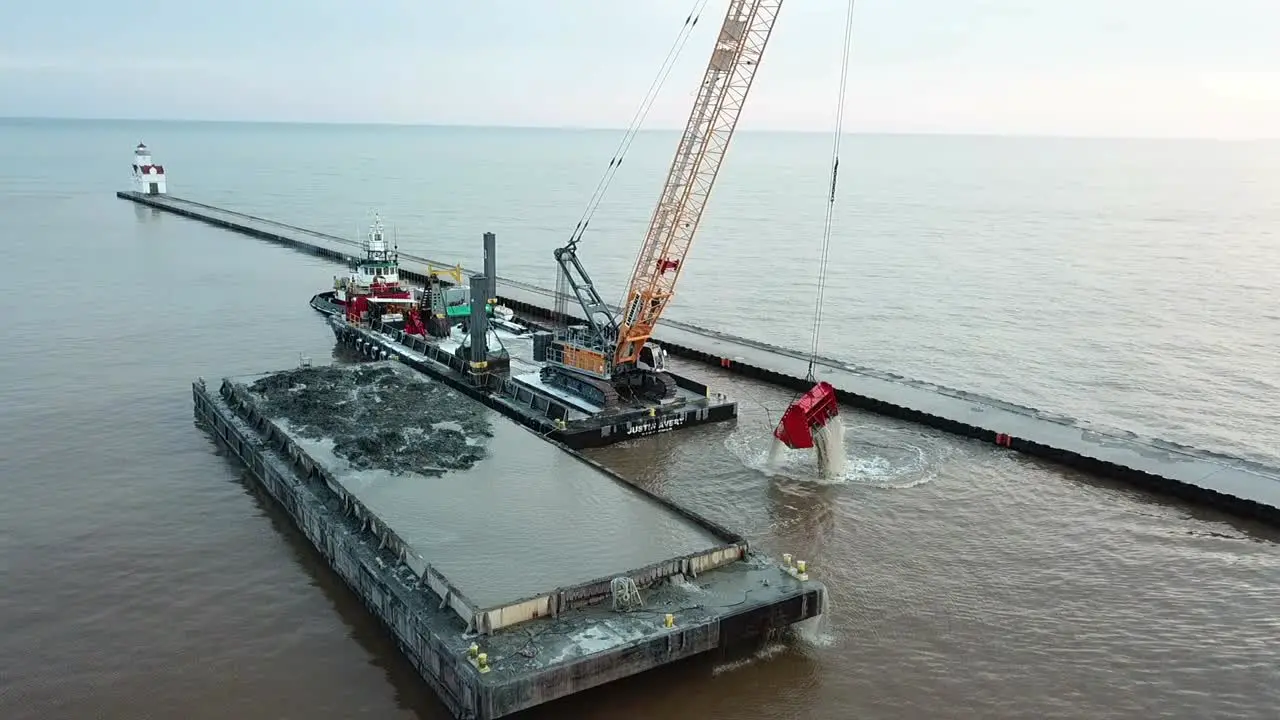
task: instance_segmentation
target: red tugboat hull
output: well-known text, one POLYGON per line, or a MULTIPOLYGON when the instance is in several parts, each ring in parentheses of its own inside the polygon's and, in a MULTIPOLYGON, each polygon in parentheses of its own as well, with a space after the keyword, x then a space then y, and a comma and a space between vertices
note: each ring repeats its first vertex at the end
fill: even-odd
POLYGON ((774 437, 792 449, 805 449, 814 447, 813 431, 825 426, 830 420, 838 415, 839 411, 835 388, 823 380, 791 404, 783 414, 774 432, 774 437))

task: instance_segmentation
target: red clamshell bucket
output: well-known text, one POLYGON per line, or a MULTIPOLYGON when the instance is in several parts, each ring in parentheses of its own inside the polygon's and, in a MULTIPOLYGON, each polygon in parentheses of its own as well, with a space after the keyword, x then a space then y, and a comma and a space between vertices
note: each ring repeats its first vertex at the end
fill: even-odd
POLYGON ((814 446, 813 431, 823 427, 832 419, 837 416, 839 411, 835 388, 823 380, 791 404, 783 414, 777 427, 774 432, 774 436, 791 449, 806 449, 814 446))

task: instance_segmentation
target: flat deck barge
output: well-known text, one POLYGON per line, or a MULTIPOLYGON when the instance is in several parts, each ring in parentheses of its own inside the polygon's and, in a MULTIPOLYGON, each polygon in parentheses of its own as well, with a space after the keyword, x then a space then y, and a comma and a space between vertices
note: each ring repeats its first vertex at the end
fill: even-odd
POLYGON ((458 718, 496 718, 700 653, 756 641, 823 612, 825 588, 796 568, 754 554, 739 535, 630 483, 581 456, 545 440, 510 419, 395 361, 323 366, 224 379, 216 390, 200 379, 192 386, 196 415, 247 468, 395 638, 400 648, 458 718))
POLYGON ((347 322, 322 293, 312 298, 311 306, 325 314, 338 342, 369 359, 394 358, 441 381, 546 436, 575 449, 595 447, 684 428, 735 419, 738 404, 693 379, 669 371, 677 386, 676 398, 660 405, 605 411, 572 394, 542 383, 539 377, 540 365, 534 361, 533 334, 529 330, 513 332, 511 323, 489 329, 506 354, 508 364, 502 373, 474 374, 459 350, 461 338, 439 339, 405 333, 402 325, 374 322, 368 327, 347 322))
MULTIPOLYGON (((817 375, 834 386, 843 402, 872 412, 916 422, 1034 456, 1273 523, 1280 522, 1280 469, 1108 428, 1096 428, 1075 419, 1023 407, 971 393, 917 381, 828 358, 820 358, 817 375)), ((661 320, 654 338, 672 354, 782 386, 805 390, 806 359, 787 349, 665 318, 661 320)), ((354 261, 357 242, 171 196, 118 191, 117 197, 348 264, 354 261)), ((499 276, 497 283, 499 298, 505 305, 534 318, 552 318, 553 291, 499 276)), ((429 266, 448 268, 449 264, 400 252, 403 277, 425 283, 429 266)))

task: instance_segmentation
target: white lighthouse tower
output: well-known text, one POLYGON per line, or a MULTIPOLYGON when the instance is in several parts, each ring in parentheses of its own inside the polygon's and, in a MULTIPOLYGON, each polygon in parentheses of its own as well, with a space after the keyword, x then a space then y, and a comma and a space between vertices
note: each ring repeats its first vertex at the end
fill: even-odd
POLYGON ((166 179, 164 167, 153 163, 150 151, 145 144, 139 143, 135 149, 135 156, 132 168, 137 192, 144 194, 154 195, 167 194, 166 179))

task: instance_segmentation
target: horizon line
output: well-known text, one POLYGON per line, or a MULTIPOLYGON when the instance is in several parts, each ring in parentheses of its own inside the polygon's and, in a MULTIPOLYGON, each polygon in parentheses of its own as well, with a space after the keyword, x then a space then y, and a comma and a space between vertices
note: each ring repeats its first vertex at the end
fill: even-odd
MULTIPOLYGON (((91 122, 260 125, 332 126, 504 130, 534 130, 572 132, 625 132, 627 127, 601 125, 536 125, 407 121, 288 120, 252 119, 167 118, 15 115, 0 115, 0 122, 17 121, 91 122)), ((1084 140, 1246 142, 1264 142, 1280 140, 1280 136, 1241 138, 1182 135, 1061 134, 1037 132, 917 130, 858 130, 843 132, 844 135, 926 137, 962 137, 1019 139, 1084 140)), ((831 135, 831 130, 762 128, 758 129, 743 129, 739 132, 753 134, 831 135)), ((684 126, 660 126, 641 129, 637 132, 681 132, 684 126)))

